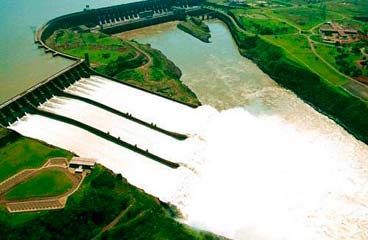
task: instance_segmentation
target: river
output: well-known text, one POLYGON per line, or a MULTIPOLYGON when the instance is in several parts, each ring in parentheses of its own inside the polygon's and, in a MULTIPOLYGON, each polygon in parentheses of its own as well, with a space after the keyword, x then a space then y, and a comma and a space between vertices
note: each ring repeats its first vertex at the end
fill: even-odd
MULTIPOLYGON (((121 172, 131 182, 151 193, 178 206, 185 216, 184 221, 192 226, 211 231, 234 239, 309 240, 351 239, 356 240, 367 239, 368 220, 368 148, 338 125, 306 104, 291 92, 280 87, 254 64, 240 55, 226 27, 220 22, 214 21, 209 23, 213 38, 210 44, 203 43, 178 30, 172 23, 121 34, 123 36, 147 43, 160 50, 178 65, 183 71, 182 80, 194 91, 205 106, 201 107, 190 113, 204 121, 200 126, 195 126, 190 138, 185 141, 183 153, 167 144, 167 152, 178 157, 188 156, 178 170, 171 170, 72 126, 45 118, 30 115, 13 125, 13 128, 25 134, 71 150, 83 156, 97 157, 101 163, 117 172, 121 172)), ((104 90, 97 87, 87 94, 93 99, 104 98, 108 104, 122 107, 119 88, 106 80, 91 79, 85 82, 92 85, 100 84, 104 90)), ((53 107, 51 101, 47 108, 77 119, 82 111, 92 115, 96 112, 79 109, 89 107, 74 101, 63 101, 64 106, 53 107)), ((179 119, 181 115, 154 108, 154 116, 169 124, 196 124, 192 119, 179 119), (165 114, 173 119, 177 118, 178 122, 166 120, 165 114)), ((69 1, 63 1, 54 13, 44 13, 46 19, 73 9, 65 6, 69 1)), ((113 129, 116 124, 109 122, 110 117, 101 111, 96 117, 105 119, 107 127, 113 129)), ((137 112, 141 109, 134 109, 134 102, 123 99, 132 110, 137 112)), ((46 8, 60 3, 45 3, 36 1, 46 8)), ((150 141, 155 145, 156 135, 141 141, 150 141)), ((70 2, 76 8, 82 8, 85 3, 76 1, 75 6, 70 2)), ((49 61, 44 55, 45 65, 59 60, 49 61)), ((2 49, 2 54, 12 56, 10 52, 2 49)), ((134 97, 134 93, 122 86, 129 93, 134 97)), ((123 122, 116 117, 115 122, 123 122)), ((97 126, 100 122, 92 122, 97 126)), ((21 1, 27 6, 27 1, 21 1)))
POLYGON ((200 171, 199 183, 181 208, 187 217, 187 223, 238 239, 367 239, 368 220, 368 197, 367 146, 353 137, 338 125, 303 102, 293 93, 279 86, 258 68, 255 64, 241 56, 227 28, 219 21, 209 23, 212 34, 212 43, 206 44, 177 29, 174 24, 169 24, 138 30, 118 35, 125 38, 133 38, 141 42, 150 44, 161 51, 178 65, 183 72, 182 80, 195 92, 203 104, 212 106, 221 112, 203 129, 202 136, 207 142, 205 157, 207 161, 200 171))

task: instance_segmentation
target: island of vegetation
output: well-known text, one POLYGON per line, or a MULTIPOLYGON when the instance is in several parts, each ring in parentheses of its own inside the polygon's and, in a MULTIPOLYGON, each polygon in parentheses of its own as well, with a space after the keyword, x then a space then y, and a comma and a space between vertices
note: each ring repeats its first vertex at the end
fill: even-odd
POLYGON ((211 36, 209 27, 199 18, 190 16, 185 19, 185 20, 180 22, 177 26, 178 28, 187 33, 204 42, 208 43, 210 42, 210 38, 211 36))
POLYGON ((38 198, 54 196, 62 194, 72 186, 70 179, 61 171, 52 169, 38 173, 15 187, 3 192, 1 183, 21 171, 32 168, 38 168, 45 164, 48 159, 58 157, 73 158, 73 153, 54 147, 42 142, 22 136, 10 130, 0 128, 0 184, 0 233, 1 239, 23 239, 25 235, 29 239, 52 239, 167 239, 224 239, 209 233, 195 230, 174 220, 178 213, 176 209, 130 184, 119 174, 115 174, 98 164, 85 178, 76 192, 70 196, 64 208, 58 210, 21 213, 9 213, 5 207, 5 201, 16 200, 24 201, 30 198, 38 198))
POLYGON ((227 24, 237 44, 242 55, 254 61, 265 72, 281 85, 293 91, 301 98, 316 109, 333 119, 360 140, 368 144, 368 125, 366 120, 368 116, 368 89, 366 85, 368 77, 367 62, 368 36, 368 24, 365 17, 368 11, 368 5, 366 1, 345 0, 329 1, 290 0, 272 1, 249 1, 245 4, 238 1, 224 0, 208 0, 205 4, 206 8, 216 12, 216 16, 227 24))
POLYGON ((123 82, 149 91, 180 102, 194 106, 199 106, 200 102, 194 93, 180 80, 181 72, 179 68, 158 50, 151 48, 150 45, 138 43, 134 41, 123 40, 117 37, 104 34, 100 32, 81 32, 75 29, 61 29, 56 31, 46 41, 47 45, 58 51, 81 58, 87 53, 89 54, 91 65, 98 73, 114 78, 123 82))

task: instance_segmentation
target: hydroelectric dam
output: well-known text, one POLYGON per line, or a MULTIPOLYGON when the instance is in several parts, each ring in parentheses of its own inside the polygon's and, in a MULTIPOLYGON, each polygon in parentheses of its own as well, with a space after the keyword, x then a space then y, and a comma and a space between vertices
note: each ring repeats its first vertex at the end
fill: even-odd
MULTIPOLYGON (((177 169, 186 161, 184 152, 188 152, 183 143, 193 131, 193 125, 203 119, 200 111, 193 106, 181 103, 102 75, 90 68, 88 58, 80 59, 53 49, 46 44, 46 40, 57 30, 82 26, 105 33, 110 34, 181 19, 188 15, 204 16, 209 12, 201 7, 202 0, 150 0, 97 9, 89 9, 55 18, 49 21, 35 33, 35 42, 39 48, 44 48, 45 52, 75 60, 75 63, 0 105, 0 125, 14 130, 26 136, 35 138, 80 154, 76 149, 85 143, 80 142, 85 140, 98 142, 94 147, 101 148, 101 153, 106 144, 109 148, 118 149, 117 158, 127 162, 124 167, 139 166, 135 163, 130 162, 135 159, 152 164, 157 168, 177 169), (167 146, 176 150, 167 152, 167 146), (45 131, 41 130, 47 125, 51 125, 45 131), (52 133, 49 128, 57 130, 52 133), (59 141, 54 141, 56 135, 59 141), (185 123, 182 119, 190 120, 185 123), (40 131, 33 131, 36 127, 40 131)), ((88 155, 88 149, 91 145, 86 144, 86 154, 91 157, 99 158, 94 154, 88 155)), ((105 159, 104 165, 111 168, 109 160, 105 159)))
MULTIPOLYGON (((367 175, 367 146, 359 141, 330 119, 316 111, 291 92, 278 85, 252 62, 239 54, 235 38, 223 23, 230 25, 231 17, 208 23, 212 35, 210 44, 204 43, 181 31, 171 23, 125 34, 142 34, 134 39, 143 44, 149 43, 156 49, 160 50, 182 70, 182 79, 201 99, 203 106, 197 107, 185 105, 101 75, 89 67, 88 60, 82 60, 56 51, 45 44, 48 35, 55 29, 72 26, 84 26, 101 31, 128 26, 151 24, 158 19, 179 18, 179 12, 202 15, 200 2, 179 6, 173 1, 162 1, 162 4, 173 4, 173 8, 136 11, 135 17, 121 17, 131 5, 120 5, 115 8, 91 9, 78 13, 54 19, 39 29, 35 41, 43 51, 73 59, 75 63, 1 105, 0 110, 0 124, 24 135, 70 151, 82 157, 93 158, 116 173, 121 173, 130 183, 157 197, 178 207, 185 217, 185 223, 233 239, 248 239, 252 238, 267 239, 333 240, 341 238, 355 240, 367 239, 368 194, 367 175), (182 51, 177 50, 179 44, 182 51)), ((160 1, 147 1, 133 4, 159 7, 160 1)))

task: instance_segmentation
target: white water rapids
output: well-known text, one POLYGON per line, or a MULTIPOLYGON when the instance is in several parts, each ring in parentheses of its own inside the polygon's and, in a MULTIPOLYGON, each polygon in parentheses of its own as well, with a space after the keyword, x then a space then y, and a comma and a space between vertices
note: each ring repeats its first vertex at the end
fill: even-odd
POLYGON ((318 129, 298 128, 276 115, 259 114, 255 115, 240 107, 219 112, 208 106, 193 109, 138 90, 97 77, 84 79, 70 87, 65 91, 98 101, 123 112, 129 112, 133 116, 167 129, 190 134, 190 138, 181 142, 145 127, 85 103, 67 98, 54 98, 40 106, 41 109, 78 120, 143 148, 149 148, 151 152, 172 161, 181 163, 181 167, 177 169, 169 168, 71 125, 36 115, 28 115, 10 127, 23 134, 72 151, 83 157, 97 158, 100 163, 118 173, 122 173, 131 183, 160 198, 177 205, 186 217, 185 222, 193 226, 211 231, 235 239, 269 239, 273 240, 290 239, 351 239, 358 240, 368 239, 368 150, 365 144, 358 141, 329 119, 309 109, 313 114, 305 118, 323 125, 324 131, 318 129))

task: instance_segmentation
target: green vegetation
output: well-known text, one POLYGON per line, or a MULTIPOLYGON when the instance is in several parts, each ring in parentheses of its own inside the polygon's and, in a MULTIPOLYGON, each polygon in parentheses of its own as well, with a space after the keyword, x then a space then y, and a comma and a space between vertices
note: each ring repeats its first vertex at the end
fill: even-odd
MULTIPOLYGON (((345 16, 347 12, 362 14, 358 9, 364 7, 363 4, 350 1, 333 1, 336 6, 349 5, 350 8, 335 12, 323 7, 323 4, 318 1, 288 1, 296 6, 275 9, 266 7, 230 10, 223 9, 222 4, 219 8, 233 18, 237 24, 242 28, 242 32, 247 35, 252 34, 262 35, 262 39, 282 49, 282 53, 294 62, 296 62, 311 71, 315 73, 328 84, 338 87, 349 84, 351 80, 348 76, 352 77, 367 76, 366 65, 366 57, 360 52, 367 46, 367 41, 361 41, 344 45, 335 46, 334 44, 328 44, 323 42, 323 38, 319 32, 319 28, 324 22, 329 20, 341 24, 345 28, 356 29, 363 34, 368 30, 368 24, 345 16), (284 24, 284 28, 280 27, 284 24)), ((354 91, 353 95, 361 97, 367 94, 354 91)), ((328 23, 324 27, 330 27, 328 23)), ((244 41, 237 41, 240 42, 245 45, 244 41)))
POLYGON ((41 235, 43 239, 91 239, 95 237, 98 239, 128 239, 132 240, 167 239, 173 240, 178 239, 219 239, 219 237, 192 229, 173 220, 173 211, 168 205, 161 202, 157 199, 145 193, 139 189, 131 185, 120 175, 116 175, 101 166, 97 166, 90 175, 86 178, 77 192, 69 198, 65 209, 46 212, 39 214, 35 213, 27 214, 10 214, 0 208, 0 234, 3 239, 23 239, 25 235, 29 239, 39 239, 41 235), (112 222, 116 218, 116 224, 104 229, 108 225, 112 222))
POLYGON ((287 20, 305 30, 308 30, 315 26, 324 22, 328 19, 336 19, 340 18, 340 15, 336 14, 337 13, 329 12, 325 13, 322 9, 315 7, 316 8, 310 7, 309 8, 303 7, 298 7, 296 8, 290 8, 274 10, 273 12, 278 16, 283 19, 287 20))
POLYGON ((1 139, 7 136, 10 132, 8 129, 5 128, 1 128, 0 126, 0 139, 1 139))
POLYGON ((338 74, 312 53, 312 50, 310 49, 308 41, 306 37, 302 35, 282 35, 284 36, 272 37, 264 37, 264 39, 275 45, 280 47, 284 49, 285 54, 291 59, 303 65, 308 69, 316 73, 323 79, 327 82, 337 86, 341 86, 347 82, 346 78, 338 74))
POLYGON ((47 44, 53 47, 60 51, 80 58, 84 58, 84 54, 88 52, 90 57, 90 61, 94 63, 98 66, 102 65, 106 65, 112 61, 116 61, 119 57, 123 59, 128 62, 136 57, 136 51, 126 44, 118 39, 109 37, 110 36, 100 33, 77 33, 71 30, 58 30, 47 40, 47 44))
POLYGON ((368 72, 366 68, 360 68, 357 61, 364 61, 364 56, 361 55, 361 48, 360 44, 352 44, 348 47, 338 47, 331 45, 331 46, 324 44, 318 44, 316 50, 320 55, 324 56, 325 61, 326 60, 341 72, 352 77, 362 76, 368 76, 368 72))
POLYGON ((29 168, 38 168, 42 166, 49 158, 56 157, 65 157, 69 159, 72 157, 71 153, 45 144, 35 140, 23 137, 19 137, 18 139, 13 142, 11 142, 1 148, 0 149, 0 182, 3 181, 22 170, 29 168))
POLYGON ((0 127, 0 147, 1 147, 5 145, 9 142, 13 141, 19 137, 19 133, 18 135, 16 132, 8 130, 8 129, 0 127))
POLYGON ((272 18, 263 12, 252 10, 238 9, 236 10, 232 10, 233 16, 235 16, 237 20, 246 30, 257 34, 266 35, 297 33, 297 29, 291 26, 284 21, 281 21, 277 19, 272 18))
POLYGON ((46 169, 36 174, 26 181, 16 186, 10 190, 5 194, 5 199, 10 200, 18 200, 43 197, 48 197, 57 196, 67 192, 73 185, 72 181, 67 175, 64 171, 57 169, 46 169))
POLYGON ((327 8, 329 11, 337 12, 344 15, 344 16, 349 17, 363 16, 367 14, 368 10, 368 2, 365 0, 337 0, 333 1, 328 1, 326 2, 327 8))
POLYGON ((186 20, 180 22, 177 26, 178 28, 187 33, 204 42, 210 42, 209 40, 211 36, 209 28, 203 21, 198 18, 194 17, 187 17, 186 20))
POLYGON ((46 42, 51 47, 61 52, 82 58, 84 57, 85 53, 89 54, 92 67, 98 72, 121 81, 135 86, 181 102, 195 106, 200 105, 200 102, 192 91, 180 81, 181 71, 159 51, 152 49, 149 45, 145 45, 132 41, 126 41, 121 39, 97 32, 81 33, 67 29, 62 29, 54 32, 46 42))

